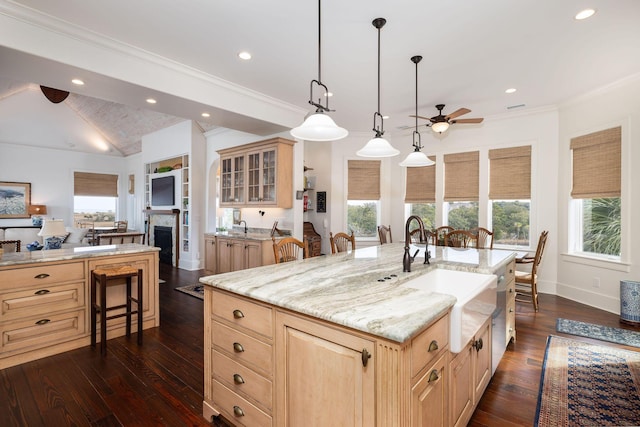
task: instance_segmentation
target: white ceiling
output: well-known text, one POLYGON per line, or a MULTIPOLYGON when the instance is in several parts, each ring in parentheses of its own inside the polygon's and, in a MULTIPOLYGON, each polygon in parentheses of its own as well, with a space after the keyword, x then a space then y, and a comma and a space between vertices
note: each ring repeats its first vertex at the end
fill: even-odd
MULTIPOLYGON (((175 68, 233 84, 232 89, 246 97, 270 99, 294 113, 295 119, 267 120, 253 112, 242 115, 242 102, 234 109, 216 105, 217 99, 204 104, 197 94, 166 80, 166 99, 150 108, 143 103, 149 91, 132 64, 128 81, 113 78, 110 66, 85 71, 90 84, 75 89, 68 81, 84 71, 76 66, 84 52, 71 52, 55 62, 42 60, 19 48, 35 42, 12 38, 14 33, 0 29, 0 101, 0 141, 36 145, 58 138, 58 148, 77 149, 82 137, 46 129, 35 135, 24 135, 30 120, 53 126, 76 114, 113 148, 112 153, 127 155, 140 151, 140 135, 168 125, 178 117, 198 120, 205 129, 220 125, 264 135, 295 126, 309 109, 309 81, 318 77, 317 0, 255 0, 233 1, 197 0, 112 0, 105 2, 32 0, 0 1, 0 14, 19 16, 37 27, 71 32, 97 49, 114 43, 139 57, 147 56, 174 64, 175 68), (43 97, 29 83, 52 85, 78 94, 69 98, 65 112, 43 101, 43 97), (252 52, 252 61, 241 61, 236 56, 241 49, 252 52), (199 111, 213 111, 211 119, 199 118, 199 111), (110 101, 105 105, 85 95, 110 101)), ((388 20, 381 32, 381 113, 391 117, 384 122, 387 133, 395 133, 413 124, 415 93, 415 69, 409 58, 414 55, 425 56, 419 67, 419 115, 435 116, 435 104, 446 103, 445 114, 465 106, 473 111, 461 118, 483 117, 487 120, 562 103, 640 72, 640 0, 450 0, 446 1, 416 0, 324 0, 322 4, 322 80, 334 95, 329 102, 335 122, 353 132, 370 132, 377 105, 377 32, 370 22, 380 16, 388 20), (573 15, 590 6, 598 12, 586 21, 575 21, 573 15), (518 89, 514 94, 504 94, 509 87, 518 89)), ((61 47, 40 39, 41 49, 59 52, 61 47)))

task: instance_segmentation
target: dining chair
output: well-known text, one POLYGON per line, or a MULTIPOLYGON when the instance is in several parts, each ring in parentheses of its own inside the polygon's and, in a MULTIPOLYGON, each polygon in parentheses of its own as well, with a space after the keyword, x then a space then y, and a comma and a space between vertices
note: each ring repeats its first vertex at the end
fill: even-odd
POLYGON ((0 248, 7 252, 21 252, 21 241, 19 240, 0 240, 0 248))
POLYGON ((466 248, 470 247, 474 247, 476 240, 475 236, 467 230, 453 230, 445 235, 444 246, 453 247, 466 248))
POLYGON ((128 221, 116 221, 115 224, 115 232, 121 233, 126 232, 127 232, 128 228, 128 221))
POLYGON ((482 227, 476 227, 469 230, 470 232, 476 236, 476 249, 493 249, 493 233, 492 231, 482 227))
POLYGON ((334 236, 330 231, 330 241, 332 254, 340 252, 349 252, 349 250, 354 251, 355 249, 355 237, 353 231, 351 231, 351 236, 343 232, 339 232, 334 236))
POLYGON ((536 252, 534 256, 526 256, 517 261, 515 275, 516 301, 525 302, 532 302, 534 310, 536 313, 539 309, 537 286, 537 271, 542 258, 548 234, 548 231, 544 230, 541 234, 538 241, 536 252), (531 271, 523 271, 518 269, 518 264, 531 264, 531 271))
POLYGON ((390 225, 388 226, 380 225, 378 227, 377 226, 380 244, 392 243, 391 227, 390 225))
POLYGON ((449 226, 440 226, 442 227, 437 227, 434 231, 433 236, 434 234, 434 245, 440 246, 444 246, 445 244, 445 235, 455 230, 453 227, 449 226))
POLYGON ((426 236, 421 236, 420 230, 421 229, 417 228, 411 231, 410 232, 410 237, 411 243, 426 243, 426 239, 427 240, 431 239, 430 244, 433 244, 433 235, 430 230, 425 230, 426 236))
POLYGON ((308 248, 306 240, 305 241, 301 241, 293 237, 286 237, 277 241, 276 241, 275 237, 272 237, 274 254, 276 264, 286 262, 298 260, 301 250, 302 252, 303 258, 307 258, 308 254, 308 248))
POLYGON ((98 241, 96 236, 95 226, 94 222, 84 221, 80 221, 82 222, 78 222, 78 228, 83 228, 88 229, 87 233, 85 235, 85 239, 87 244, 92 245, 97 245, 98 241))

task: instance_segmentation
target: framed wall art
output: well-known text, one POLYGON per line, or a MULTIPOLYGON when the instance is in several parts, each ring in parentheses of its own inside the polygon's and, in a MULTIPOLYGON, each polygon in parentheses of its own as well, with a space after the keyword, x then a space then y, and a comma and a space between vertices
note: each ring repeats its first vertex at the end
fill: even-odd
POLYGON ((31 200, 31 183, 9 182, 0 182, 0 218, 29 218, 28 210, 31 200))

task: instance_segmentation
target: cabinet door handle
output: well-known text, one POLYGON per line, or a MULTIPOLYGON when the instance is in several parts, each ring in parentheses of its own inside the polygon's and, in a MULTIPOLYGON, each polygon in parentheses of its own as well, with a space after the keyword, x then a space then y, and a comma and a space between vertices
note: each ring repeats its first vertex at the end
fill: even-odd
POLYGON ((240 417, 241 417, 245 415, 243 410, 239 406, 235 406, 235 404, 233 408, 234 414, 235 416, 240 417))
POLYGON ((513 307, 512 309, 511 307, 509 310, 509 313, 513 313, 514 311, 513 307))
POLYGON ((50 275, 46 273, 43 273, 39 274, 33 277, 36 279, 43 279, 49 277, 50 275))
POLYGON ((363 368, 364 367, 366 367, 368 363, 368 361, 372 356, 365 347, 361 352, 363 368))
POLYGON ((483 347, 483 342, 482 338, 477 339, 479 340, 474 341, 474 342, 472 345, 476 350, 478 353, 483 347))
POLYGON ((439 374, 437 370, 432 370, 429 376, 428 382, 430 383, 438 380, 439 378, 439 374))
POLYGON ((238 309, 235 309, 233 312, 233 314, 234 318, 239 319, 244 318, 244 315, 242 311, 238 309))
POLYGON ((50 322, 50 319, 44 319, 40 320, 34 323, 37 325, 42 325, 46 324, 50 322))
POLYGON ((242 376, 238 374, 234 374, 233 377, 234 383, 237 384, 244 384, 245 382, 242 376))
POLYGON ((238 353, 244 352, 244 348, 243 347, 240 343, 234 342, 233 345, 234 351, 238 353))
POLYGON ((44 290, 39 290, 34 293, 36 295, 41 295, 49 293, 50 291, 46 289, 42 289, 44 290))
POLYGON ((436 340, 432 340, 430 344, 429 343, 428 352, 430 352, 435 351, 439 349, 439 346, 437 341, 436 340))

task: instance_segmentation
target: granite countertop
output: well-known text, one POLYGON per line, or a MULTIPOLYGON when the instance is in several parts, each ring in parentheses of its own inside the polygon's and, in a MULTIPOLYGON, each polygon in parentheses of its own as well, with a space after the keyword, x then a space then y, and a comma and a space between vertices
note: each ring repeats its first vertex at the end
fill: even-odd
POLYGON ((80 247, 59 249, 4 253, 0 259, 0 267, 10 266, 42 262, 47 262, 89 258, 116 255, 133 254, 160 250, 160 248, 151 246, 136 244, 124 244, 120 245, 84 246, 80 247))
MULTIPOLYGON (((231 238, 252 240, 259 241, 270 241, 273 239, 269 233, 251 232, 246 233, 234 231, 225 231, 223 232, 217 232, 205 233, 206 237, 207 236, 227 237, 231 238)), ((275 235, 276 241, 286 236, 275 235)))
MULTIPOLYGON (((431 253, 435 255, 430 265, 423 265, 423 252, 416 258, 409 273, 402 272, 402 260, 405 244, 397 243, 359 249, 351 253, 342 253, 282 264, 267 266, 199 278, 201 283, 255 299, 264 302, 398 342, 403 342, 420 332, 455 304, 456 298, 449 295, 425 291, 401 286, 404 282, 422 275, 437 267, 472 272, 492 273, 513 259, 515 254, 510 251, 445 248, 429 246, 431 253)), ((411 254, 415 253, 416 247, 412 247, 411 254)))

